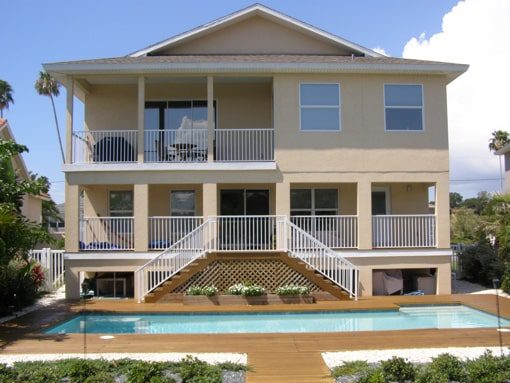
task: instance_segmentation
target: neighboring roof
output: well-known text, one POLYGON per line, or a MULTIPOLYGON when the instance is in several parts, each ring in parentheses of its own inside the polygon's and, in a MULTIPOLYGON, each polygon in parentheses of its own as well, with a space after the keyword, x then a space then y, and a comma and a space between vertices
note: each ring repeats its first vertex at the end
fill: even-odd
POLYGON ((208 33, 213 30, 217 30, 249 17, 256 15, 272 19, 293 28, 343 47, 351 49, 360 54, 375 57, 381 57, 382 55, 374 51, 308 24, 258 3, 245 8, 188 31, 144 48, 132 53, 127 56, 134 57, 138 57, 147 55, 164 48, 166 49, 177 44, 181 44, 185 41, 208 33))
POLYGON ((311 72, 334 72, 353 73, 362 72, 385 73, 410 73, 443 74, 449 75, 452 80, 467 70, 468 65, 388 57, 384 56, 375 57, 342 56, 320 55, 174 55, 164 56, 121 57, 63 62, 44 64, 44 68, 55 75, 62 74, 69 74, 73 75, 86 74, 137 73, 160 73, 167 72, 194 73, 208 71, 212 73, 233 72, 265 72, 269 73, 306 71, 311 72))
POLYGON ((496 155, 504 155, 510 152, 510 143, 504 146, 504 147, 500 149, 495 152, 496 155))

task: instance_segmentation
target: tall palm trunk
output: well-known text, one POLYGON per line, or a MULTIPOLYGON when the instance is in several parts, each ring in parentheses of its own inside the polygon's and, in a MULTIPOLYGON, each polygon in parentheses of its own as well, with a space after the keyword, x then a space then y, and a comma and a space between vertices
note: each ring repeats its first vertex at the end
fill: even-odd
POLYGON ((53 98, 51 94, 49 95, 52 105, 52 106, 55 122, 57 133, 60 149, 63 163, 65 163, 65 157, 61 137, 56 110, 53 98))

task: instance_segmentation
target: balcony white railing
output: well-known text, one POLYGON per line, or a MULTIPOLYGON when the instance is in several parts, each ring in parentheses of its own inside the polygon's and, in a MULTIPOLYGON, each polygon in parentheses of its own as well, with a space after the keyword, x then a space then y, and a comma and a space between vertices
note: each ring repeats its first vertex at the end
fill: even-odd
POLYGON ((274 161, 274 129, 215 129, 215 161, 225 162, 238 161, 274 161))
POLYGON ((166 249, 185 236, 202 224, 203 218, 201 217, 180 217, 158 216, 149 217, 149 249, 154 250, 159 250, 166 249))
POLYGON ((72 137, 72 153, 73 163, 112 163, 137 162, 137 130, 110 130, 108 131, 74 131, 72 137))
POLYGON ((207 129, 181 129, 177 130, 145 130, 145 162, 207 162, 208 133, 207 129))
POLYGON ((134 247, 134 221, 133 217, 86 217, 80 220, 80 250, 90 251, 99 250, 132 250, 134 247))
POLYGON ((300 259, 307 264, 342 288, 353 297, 357 298, 358 294, 359 269, 340 255, 293 223, 286 221, 288 229, 286 233, 288 240, 288 248, 289 254, 300 259))
POLYGON ((291 222, 311 235, 330 248, 357 248, 357 216, 351 215, 339 215, 335 216, 291 216, 291 222))
POLYGON ((206 221, 167 249, 145 264, 136 270, 134 275, 136 283, 135 284, 136 289, 135 296, 140 303, 148 293, 152 291, 192 262, 197 259, 206 254, 207 246, 207 239, 210 230, 209 221, 206 221))
POLYGON ((415 248, 436 247, 436 219, 435 215, 379 215, 372 218, 372 222, 373 248, 415 248))
POLYGON ((285 217, 271 216, 218 216, 210 218, 215 238, 214 249, 218 251, 234 251, 238 252, 247 251, 273 251, 277 249, 277 219, 285 217))

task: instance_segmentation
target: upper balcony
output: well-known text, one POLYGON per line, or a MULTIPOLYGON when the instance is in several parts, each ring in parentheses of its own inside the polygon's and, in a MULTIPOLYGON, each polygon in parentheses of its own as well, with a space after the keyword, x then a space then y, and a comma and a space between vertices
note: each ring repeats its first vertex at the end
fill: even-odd
MULTIPOLYGON (((180 129, 176 130, 144 130, 144 138, 143 163, 197 163, 208 162, 208 143, 209 135, 207 129, 180 129)), ((138 161, 138 130, 107 130, 105 131, 81 131, 73 132, 72 146, 73 150, 72 163, 78 164, 89 163, 133 163, 138 161)), ((217 162, 267 162, 274 161, 274 129, 214 129, 213 160, 217 162)))
MULTIPOLYGON (((66 164, 89 164, 106 165, 143 163, 145 168, 153 166, 160 168, 162 164, 174 164, 168 168, 179 168, 179 164, 199 165, 205 163, 253 163, 259 163, 261 167, 274 166, 273 90, 272 77, 149 77, 134 76, 122 79, 103 79, 87 78, 74 82, 81 87, 87 83, 87 94, 81 98, 84 103, 84 130, 68 129, 66 164)), ((68 117, 72 110, 68 104, 68 117)))

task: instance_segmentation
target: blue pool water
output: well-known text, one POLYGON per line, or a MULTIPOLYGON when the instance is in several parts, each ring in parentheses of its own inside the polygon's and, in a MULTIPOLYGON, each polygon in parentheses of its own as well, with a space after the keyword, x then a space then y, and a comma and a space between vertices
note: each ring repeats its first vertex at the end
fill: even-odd
MULTIPOLYGON (((420 329, 475 328, 498 327, 497 316, 460 305, 408 306, 394 311, 307 312, 277 313, 242 313, 174 314, 94 314, 80 315, 50 329, 46 333, 50 334, 73 333, 82 333, 86 327, 86 333, 117 334, 204 334, 227 333, 279 333, 302 332, 336 332, 420 329)), ((501 326, 510 326, 510 320, 501 318, 501 326)))

